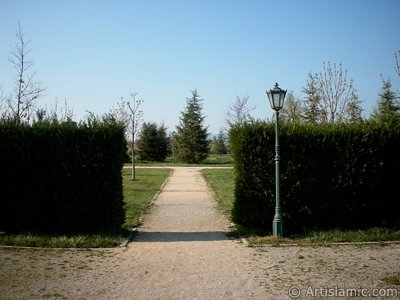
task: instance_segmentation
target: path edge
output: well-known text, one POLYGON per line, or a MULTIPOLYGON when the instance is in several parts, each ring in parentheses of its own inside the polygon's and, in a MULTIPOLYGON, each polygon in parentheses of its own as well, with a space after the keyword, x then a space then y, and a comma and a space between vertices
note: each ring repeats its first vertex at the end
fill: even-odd
POLYGON ((123 241, 119 247, 122 248, 127 247, 128 245, 133 239, 134 234, 137 232, 137 229, 140 225, 141 224, 144 217, 145 212, 153 205, 156 200, 166 184, 170 178, 175 169, 171 168, 169 173, 167 177, 161 185, 159 189, 157 190, 149 204, 148 204, 142 212, 139 218, 139 225, 136 226, 132 228, 127 238, 123 241))

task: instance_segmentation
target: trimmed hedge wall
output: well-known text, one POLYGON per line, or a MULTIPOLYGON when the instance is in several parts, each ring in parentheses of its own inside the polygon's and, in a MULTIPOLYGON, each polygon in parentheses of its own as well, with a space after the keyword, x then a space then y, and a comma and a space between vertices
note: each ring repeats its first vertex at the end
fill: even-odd
MULTIPOLYGON (((399 190, 400 178, 400 121, 383 124, 369 124, 326 126, 282 126, 280 135, 281 201, 284 212, 285 230, 291 232, 297 232, 307 229, 327 229, 332 228, 353 229, 377 226, 400 228, 399 208, 400 194, 399 190)), ((256 123, 232 129, 230 139, 235 165, 235 199, 233 211, 233 220, 237 223, 250 227, 271 230, 275 207, 275 141, 274 124, 256 123)))
POLYGON ((88 124, 54 124, 16 125, 9 123, 0 123, 0 229, 4 231, 69 232, 89 232, 118 229, 124 223, 124 218, 121 171, 126 150, 126 145, 123 128, 115 123, 93 121, 88 124))

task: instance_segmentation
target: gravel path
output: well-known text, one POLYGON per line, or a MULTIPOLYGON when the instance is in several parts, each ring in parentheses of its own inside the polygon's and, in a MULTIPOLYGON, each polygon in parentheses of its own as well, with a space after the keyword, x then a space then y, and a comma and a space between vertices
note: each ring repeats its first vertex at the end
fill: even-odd
MULTIPOLYGON (((396 288, 382 282, 383 276, 400 271, 400 245, 375 246, 290 247, 272 247, 250 248, 235 240, 230 240, 225 236, 229 223, 215 210, 215 202, 198 168, 175 168, 144 221, 133 241, 125 248, 84 250, 62 249, 20 249, 0 248, 0 299, 290 299, 288 292, 290 288, 293 293, 300 291, 300 299, 322 299, 326 288, 333 288, 339 294, 341 288, 366 289, 371 293, 373 288, 383 289, 396 288)), ((375 299, 398 299, 398 297, 376 297, 375 299)), ((331 299, 345 299, 348 297, 332 297, 331 299)), ((350 299, 369 299, 359 296, 350 299)))

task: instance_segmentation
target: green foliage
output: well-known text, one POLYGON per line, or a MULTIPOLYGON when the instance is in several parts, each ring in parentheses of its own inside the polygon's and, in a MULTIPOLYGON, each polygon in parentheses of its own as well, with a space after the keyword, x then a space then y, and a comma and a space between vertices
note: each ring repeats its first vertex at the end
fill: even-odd
POLYGON ((166 128, 162 124, 159 128, 156 123, 144 123, 140 134, 139 153, 139 159, 146 161, 163 161, 166 159, 168 152, 168 146, 169 142, 166 131, 166 128))
MULTIPOLYGON (((281 200, 284 211, 285 227, 288 231, 295 232, 308 228, 326 229, 331 228, 362 228, 374 226, 396 227, 400 225, 397 210, 398 191, 397 186, 400 181, 400 159, 398 155, 400 151, 400 122, 392 122, 383 124, 374 123, 327 126, 283 126, 281 133, 281 200)), ((233 211, 233 220, 237 223, 250 227, 270 229, 274 213, 275 204, 274 143, 274 124, 257 123, 233 129, 230 134, 230 138, 235 164, 235 201, 233 211)))
POLYGON ((387 275, 381 280, 388 284, 395 285, 400 285, 400 272, 398 272, 396 273, 391 275, 387 275))
POLYGON ((321 122, 322 115, 322 111, 320 103, 321 99, 318 89, 316 76, 311 73, 308 73, 307 84, 303 89, 303 93, 305 94, 304 105, 304 118, 308 124, 317 124, 321 122))
POLYGON ((201 100, 196 90, 192 90, 192 98, 187 98, 187 106, 180 119, 180 123, 177 127, 177 134, 174 141, 178 160, 180 160, 186 163, 198 163, 206 158, 208 154, 207 128, 203 124, 205 118, 202 114, 202 109, 201 100))
POLYGON ((396 93, 392 89, 392 85, 390 80, 385 81, 382 77, 382 87, 381 92, 379 95, 379 99, 378 104, 371 116, 373 120, 380 122, 384 122, 389 121, 392 119, 400 116, 400 106, 396 98, 396 93))
POLYGON ((24 246, 35 247, 58 248, 94 248, 117 247, 126 239, 132 228, 140 224, 140 217, 148 206, 157 191, 159 190, 162 183, 167 177, 170 172, 170 169, 141 169, 137 170, 139 180, 131 181, 130 170, 124 168, 123 173, 123 187, 125 218, 125 222, 121 229, 113 229, 112 231, 94 232, 83 234, 76 234, 52 233, 48 234, 28 232, 10 233, 0 232, 0 245, 5 246, 24 246))
POLYGON ((258 246, 267 244, 276 246, 288 244, 303 246, 328 246, 334 243, 365 243, 368 245, 372 242, 378 243, 390 241, 398 241, 400 237, 400 231, 391 229, 377 227, 373 227, 362 230, 340 230, 336 229, 319 231, 309 231, 299 234, 295 234, 288 237, 264 236, 250 236, 246 238, 250 246, 258 246))
POLYGON ((125 210, 126 211, 125 222, 123 226, 125 230, 130 230, 140 224, 140 218, 147 207, 148 207, 157 191, 159 191, 162 184, 171 172, 171 169, 138 169, 137 171, 138 179, 135 181, 131 181, 130 170, 124 168, 123 173, 123 178, 125 210))
POLYGON ((225 214, 230 216, 231 214, 233 203, 232 199, 233 199, 234 182, 233 178, 234 178, 234 169, 203 169, 202 173, 204 177, 212 188, 216 195, 218 206, 222 211, 225 214))
POLYGON ((285 123, 292 124, 296 124, 305 123, 304 108, 303 108, 300 100, 294 95, 293 91, 289 91, 286 96, 285 98, 284 105, 280 113, 281 113, 281 120, 285 123))
POLYGON ((221 129, 217 137, 214 136, 212 141, 210 142, 209 149, 209 153, 212 154, 221 154, 219 155, 225 154, 227 153, 226 140, 226 138, 224 133, 221 129))
POLYGON ((124 240, 127 234, 124 235, 119 233, 105 233, 101 232, 98 234, 59 234, 55 233, 48 235, 29 233, 24 233, 0 235, 0 245, 4 246, 25 247, 63 248, 99 248, 118 247, 124 240))
POLYGON ((126 143, 124 138, 123 127, 110 120, 99 121, 93 118, 84 123, 79 124, 71 123, 54 124, 46 122, 32 125, 19 125, 3 122, 0 126, 0 188, 1 192, 0 203, 0 229, 6 231, 71 232, 87 232, 117 229, 123 224, 124 218, 121 170, 126 149, 126 143))

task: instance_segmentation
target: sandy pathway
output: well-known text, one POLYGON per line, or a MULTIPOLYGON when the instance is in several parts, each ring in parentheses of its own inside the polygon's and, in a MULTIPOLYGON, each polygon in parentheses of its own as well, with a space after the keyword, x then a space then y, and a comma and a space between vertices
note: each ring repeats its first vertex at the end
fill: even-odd
POLYGON ((198 169, 181 168, 175 170, 155 202, 152 213, 145 218, 144 225, 139 228, 139 233, 127 254, 145 258, 146 262, 142 267, 145 273, 142 284, 135 289, 135 293, 139 298, 168 299, 245 299, 261 295, 262 291, 258 282, 248 275, 249 271, 247 261, 249 257, 245 247, 226 238, 227 222, 215 208, 215 201, 198 169))
POLYGON ((145 216, 144 224, 139 228, 134 240, 126 249, 90 250, 43 250, 21 249, 0 249, 0 299, 20 299, 154 299, 262 299, 263 289, 260 284, 250 273, 251 251, 238 242, 227 239, 225 233, 229 224, 215 208, 215 201, 198 168, 176 168, 154 203, 150 214, 145 216))
MULTIPOLYGON (((229 223, 215 210, 215 202, 198 168, 176 168, 156 200, 134 240, 127 248, 83 250, 65 249, 18 249, 0 248, 0 299, 290 299, 288 292, 292 286, 292 292, 300 292, 300 299, 328 299, 320 294, 328 291, 323 288, 367 288, 370 293, 374 287, 381 292, 394 293, 388 288, 398 290, 398 286, 388 285, 381 280, 385 275, 400 272, 400 245, 374 246, 288 247, 276 247, 248 248, 238 241, 226 239, 225 233, 229 223)), ((400 299, 392 294, 392 297, 375 297, 372 299, 400 299)), ((348 297, 330 297, 330 299, 345 299, 348 297)), ((350 299, 370 299, 359 296, 350 299)))

